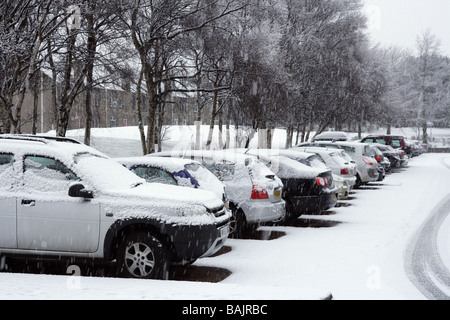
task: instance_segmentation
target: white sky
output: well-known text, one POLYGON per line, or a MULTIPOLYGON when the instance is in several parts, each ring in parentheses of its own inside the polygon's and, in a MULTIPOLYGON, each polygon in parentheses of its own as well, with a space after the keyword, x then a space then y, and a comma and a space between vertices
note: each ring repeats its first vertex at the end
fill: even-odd
POLYGON ((380 43, 384 46, 397 45, 404 48, 409 48, 415 50, 417 36, 429 30, 441 41, 441 53, 450 57, 450 0, 363 0, 368 14, 370 34, 374 43, 380 43))

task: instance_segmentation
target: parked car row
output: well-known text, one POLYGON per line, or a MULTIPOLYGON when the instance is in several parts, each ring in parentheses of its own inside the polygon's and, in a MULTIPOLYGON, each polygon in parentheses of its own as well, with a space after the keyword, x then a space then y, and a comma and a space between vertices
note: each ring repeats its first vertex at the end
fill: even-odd
POLYGON ((170 265, 189 265, 197 260, 217 253, 225 244, 229 236, 238 237, 264 223, 284 223, 298 218, 303 214, 327 210, 334 207, 339 199, 345 199, 352 189, 370 182, 383 180, 386 172, 392 168, 406 165, 408 157, 404 153, 375 139, 370 143, 325 140, 302 144, 287 150, 241 149, 214 151, 199 151, 189 150, 158 153, 143 157, 111 159, 98 151, 71 139, 16 135, 0 135, 0 256, 44 258, 93 259, 116 263, 119 274, 124 277, 166 279, 170 265))

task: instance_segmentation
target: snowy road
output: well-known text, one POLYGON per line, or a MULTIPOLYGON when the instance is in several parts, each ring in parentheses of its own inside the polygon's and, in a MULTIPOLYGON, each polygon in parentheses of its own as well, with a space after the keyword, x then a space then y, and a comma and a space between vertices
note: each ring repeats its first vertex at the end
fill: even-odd
MULTIPOLYGON (((439 233, 450 234, 450 224, 446 221, 450 219, 450 193, 436 207, 414 237, 410 243, 407 251, 406 262, 406 268, 410 279, 415 285, 428 299, 445 300, 450 300, 450 271, 441 257, 448 255, 447 247, 445 244, 446 239, 439 241, 439 233), (440 249, 439 243, 444 244, 440 246, 445 249, 440 249)), ((441 158, 442 164, 450 170, 449 158, 441 158)))

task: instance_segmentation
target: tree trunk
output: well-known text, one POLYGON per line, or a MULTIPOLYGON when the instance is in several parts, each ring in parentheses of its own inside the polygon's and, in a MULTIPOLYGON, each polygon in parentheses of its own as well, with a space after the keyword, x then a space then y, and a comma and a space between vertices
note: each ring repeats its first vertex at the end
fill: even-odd
POLYGON ((142 150, 143 151, 143 155, 147 155, 148 153, 147 147, 146 144, 146 140, 143 122, 142 109, 142 88, 143 74, 143 70, 142 68, 140 74, 139 79, 137 85, 136 100, 137 108, 138 122, 138 126, 140 134, 142 150))
POLYGON ((36 74, 33 78, 33 91, 32 89, 33 97, 33 105, 32 126, 32 134, 35 135, 37 134, 38 118, 38 112, 39 94, 39 90, 40 78, 39 74, 36 74))
POLYGON ((217 91, 214 92, 212 110, 211 115, 211 119, 209 131, 207 140, 206 145, 206 150, 211 150, 211 147, 213 134, 215 123, 216 111, 217 109, 218 93, 217 91))
POLYGON ((230 130, 231 122, 232 103, 232 100, 230 100, 230 104, 228 108, 226 120, 226 138, 225 149, 230 149, 231 137, 231 128, 230 130))
POLYGON ((91 142, 92 112, 91 99, 92 88, 94 80, 93 74, 94 68, 94 61, 97 47, 94 28, 94 20, 93 13, 95 9, 96 5, 95 1, 91 1, 90 12, 86 16, 88 32, 89 34, 87 40, 87 50, 88 54, 87 59, 87 68, 86 81, 87 83, 86 87, 85 106, 85 112, 86 116, 85 123, 85 134, 84 143, 89 146, 91 142))
POLYGON ((219 103, 220 108, 219 106, 218 118, 219 122, 218 127, 219 131, 218 140, 218 145, 221 150, 224 148, 223 137, 223 107, 224 107, 221 101, 219 103))
POLYGON ((3 100, 0 100, 0 134, 4 134, 9 133, 10 129, 9 121, 8 119, 8 115, 5 104, 4 104, 3 100))
MULTIPOLYGON (((200 91, 198 91, 196 97, 197 109, 197 113, 196 120, 194 124, 196 129, 195 148, 195 150, 200 150, 201 148, 201 135, 202 115, 202 110, 201 95, 200 91)), ((201 76, 200 72, 197 78, 197 88, 198 90, 201 88, 201 76)))

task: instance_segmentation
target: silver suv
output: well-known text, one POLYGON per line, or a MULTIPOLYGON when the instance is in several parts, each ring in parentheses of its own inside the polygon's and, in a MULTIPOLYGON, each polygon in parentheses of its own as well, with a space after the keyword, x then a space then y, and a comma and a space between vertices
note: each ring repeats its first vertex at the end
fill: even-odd
POLYGON ((166 278, 170 264, 186 264, 217 252, 224 244, 229 234, 230 215, 221 200, 211 192, 168 185, 147 183, 115 161, 95 150, 73 140, 27 136, 2 135, 0 139, 0 256, 23 255, 35 257, 80 258, 98 259, 117 262, 119 276, 160 279, 166 278))

